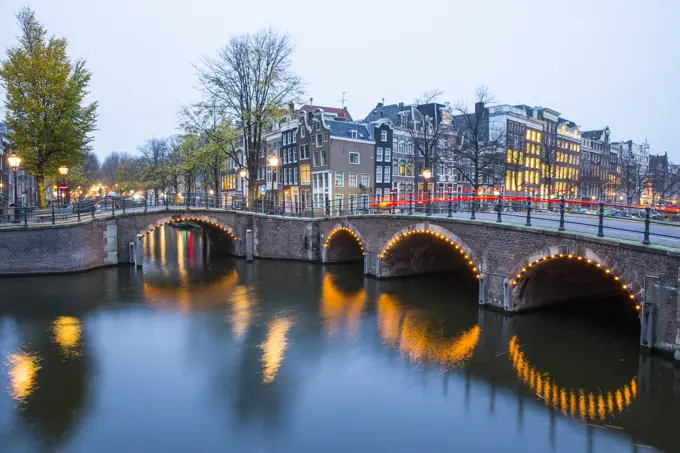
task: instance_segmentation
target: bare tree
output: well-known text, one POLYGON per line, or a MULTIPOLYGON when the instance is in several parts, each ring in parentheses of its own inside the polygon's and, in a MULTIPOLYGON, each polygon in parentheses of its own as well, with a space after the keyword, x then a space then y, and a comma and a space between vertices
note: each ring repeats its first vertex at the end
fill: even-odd
POLYGON ((154 200, 157 205, 159 197, 159 189, 168 185, 165 171, 169 148, 167 139, 154 137, 146 142, 139 150, 142 153, 141 162, 143 170, 142 179, 147 188, 153 189, 154 193, 154 200))
MULTIPOLYGON (((482 86, 477 89, 475 108, 471 112, 463 102, 456 107, 457 114, 454 118, 456 127, 461 135, 460 142, 454 152, 454 167, 460 174, 472 187, 474 194, 478 193, 485 180, 485 176, 494 173, 494 169, 499 169, 499 155, 505 156, 505 132, 494 124, 488 113, 487 105, 494 103, 494 99, 486 87, 482 86)), ((490 181, 487 176, 486 181, 490 181)))
POLYGON ((618 190, 625 195, 627 204, 639 203, 641 195, 644 190, 647 186, 649 180, 648 175, 643 166, 635 160, 632 154, 627 156, 623 156, 621 164, 621 174, 619 180, 618 190))
POLYGON ((667 153, 664 155, 653 156, 650 160, 649 176, 652 190, 652 199, 658 199, 662 201, 670 198, 680 187, 680 174, 678 171, 678 167, 670 162, 667 153))
POLYGON ((256 174, 260 152, 263 146, 263 134, 266 128, 285 108, 289 103, 299 99, 302 93, 302 81, 290 70, 293 45, 288 35, 269 29, 252 34, 246 34, 232 38, 218 53, 216 57, 207 58, 197 67, 199 87, 204 99, 198 104, 183 109, 184 125, 205 135, 241 168, 245 168, 251 176, 248 180, 249 197, 256 197, 256 174), (240 123, 244 153, 239 152, 231 137, 226 140, 217 131, 218 125, 240 123))
POLYGON ((546 134, 543 135, 544 139, 539 151, 540 173, 540 186, 546 189, 546 194, 548 198, 554 193, 555 180, 557 176, 558 166, 557 140, 553 139, 546 134))
MULTIPOLYGON (((405 119, 406 129, 414 148, 414 157, 417 167, 416 171, 419 175, 426 169, 434 172, 435 166, 451 158, 453 143, 453 127, 451 121, 444 121, 443 113, 439 104, 435 103, 437 97, 441 95, 442 91, 437 89, 424 93, 409 110, 403 112, 409 116, 405 119)), ((424 185, 425 192, 429 192, 429 187, 424 185)))

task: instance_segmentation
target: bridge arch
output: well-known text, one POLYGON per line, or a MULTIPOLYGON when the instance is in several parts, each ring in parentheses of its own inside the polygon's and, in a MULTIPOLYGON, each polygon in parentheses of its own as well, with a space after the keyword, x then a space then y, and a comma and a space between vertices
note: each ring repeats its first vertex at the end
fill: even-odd
POLYGON ((555 245, 533 252, 514 266, 509 282, 515 299, 518 303, 513 308, 518 310, 585 297, 601 297, 621 293, 639 310, 643 299, 643 290, 634 273, 627 272, 620 266, 611 260, 588 248, 555 245))
POLYGON ((215 244, 217 249, 224 253, 239 256, 241 255, 241 241, 231 226, 225 224, 218 219, 209 215, 197 214, 175 214, 162 217, 147 225, 139 232, 143 237, 163 226, 187 222, 196 223, 204 227, 209 231, 209 235, 215 239, 218 239, 215 244))
POLYGON ((422 223, 405 227, 393 235, 383 246, 378 256, 379 264, 377 277, 388 277, 419 274, 433 272, 455 268, 457 263, 470 270, 477 279, 480 279, 481 263, 474 251, 456 235, 450 231, 437 225, 422 223), (428 250, 427 245, 423 246, 413 243, 413 239, 430 238, 429 244, 439 246, 428 250), (403 252, 403 245, 411 242, 411 248, 403 252))
POLYGON ((357 261, 362 260, 366 253, 367 248, 365 240, 360 231, 350 224, 346 223, 344 224, 336 224, 327 236, 322 246, 321 260, 325 263, 357 261))

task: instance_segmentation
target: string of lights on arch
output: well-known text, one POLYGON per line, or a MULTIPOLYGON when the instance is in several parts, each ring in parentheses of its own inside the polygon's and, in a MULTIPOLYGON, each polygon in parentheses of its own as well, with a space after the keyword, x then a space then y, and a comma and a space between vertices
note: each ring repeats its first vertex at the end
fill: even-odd
POLYGON ((594 268, 599 269, 605 274, 621 285, 621 289, 628 293, 628 298, 634 303, 637 310, 639 310, 640 306, 636 300, 636 296, 633 292, 630 284, 621 281, 620 276, 616 275, 608 268, 599 263, 595 263, 592 259, 585 259, 583 256, 570 254, 555 254, 541 257, 532 262, 528 263, 527 266, 522 268, 520 272, 516 274, 515 279, 510 280, 510 284, 515 287, 524 279, 526 278, 526 274, 534 267, 544 262, 559 259, 564 259, 582 263, 586 265, 592 265, 594 268))
POLYGON ((167 224, 180 223, 190 221, 194 221, 213 226, 217 229, 227 234, 232 240, 236 241, 238 239, 229 228, 227 228, 211 220, 207 220, 202 218, 194 217, 189 217, 185 218, 177 218, 162 222, 149 229, 142 234, 145 235, 167 224))
POLYGON ((363 256, 366 254, 361 240, 356 233, 347 227, 337 227, 330 232, 323 245, 324 248, 328 248, 330 245, 332 239, 335 235, 339 233, 344 232, 350 235, 357 243, 361 250, 363 256))
POLYGON ((576 389, 563 387, 553 381, 548 373, 542 373, 525 358, 524 354, 521 350, 518 336, 513 336, 508 345, 508 350, 512 365, 519 379, 533 391, 543 401, 545 405, 572 417, 584 420, 597 420, 603 421, 608 417, 615 416, 623 412, 624 408, 630 406, 637 395, 637 386, 635 377, 628 383, 617 389, 610 391, 587 392, 583 389, 576 389))
POLYGON ((379 256, 381 260, 385 258, 393 247, 402 240, 414 235, 423 234, 434 237, 452 246, 461 256, 466 262, 473 272, 476 278, 480 278, 478 267, 464 249, 454 241, 450 239, 443 234, 426 229, 417 229, 415 230, 411 230, 404 232, 389 241, 382 252, 379 256))

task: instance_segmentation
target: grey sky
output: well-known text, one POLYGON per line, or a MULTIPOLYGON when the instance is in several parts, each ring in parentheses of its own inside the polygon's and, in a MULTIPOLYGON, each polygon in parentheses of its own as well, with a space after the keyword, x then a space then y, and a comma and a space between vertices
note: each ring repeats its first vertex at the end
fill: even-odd
POLYGON ((437 87, 445 91, 442 101, 473 101, 475 86, 485 83, 500 103, 521 103, 551 107, 588 130, 610 125, 614 140, 648 138, 654 153, 666 152, 680 161, 680 150, 676 147, 674 113, 680 99, 678 87, 680 64, 680 1, 600 0, 560 2, 519 0, 509 1, 371 1, 305 2, 210 0, 3 0, 0 4, 0 48, 15 44, 18 31, 13 14, 28 3, 51 34, 68 38, 70 56, 86 58, 93 73, 91 96, 100 102, 99 121, 94 148, 100 158, 112 151, 134 152, 145 139, 175 133, 178 105, 195 100, 193 63, 214 52, 233 35, 270 26, 290 33, 296 45, 294 68, 307 84, 308 96, 313 96, 315 104, 339 105, 343 91, 347 91, 347 105, 354 118, 363 118, 383 96, 386 102, 409 102, 424 91, 437 87))

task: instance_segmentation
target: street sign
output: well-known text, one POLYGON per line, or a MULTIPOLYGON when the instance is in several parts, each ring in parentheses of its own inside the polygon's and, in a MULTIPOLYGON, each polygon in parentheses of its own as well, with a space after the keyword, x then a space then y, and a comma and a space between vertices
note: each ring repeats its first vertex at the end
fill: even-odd
POLYGON ((63 191, 67 189, 68 187, 67 185, 62 183, 61 185, 60 183, 59 189, 63 191))
POLYGON ((260 192, 260 194, 264 195, 266 193, 266 189, 267 190, 265 185, 261 185, 259 190, 260 192))

